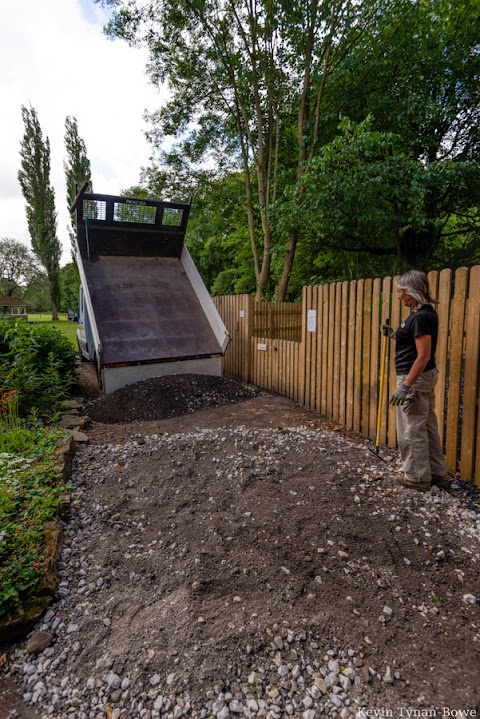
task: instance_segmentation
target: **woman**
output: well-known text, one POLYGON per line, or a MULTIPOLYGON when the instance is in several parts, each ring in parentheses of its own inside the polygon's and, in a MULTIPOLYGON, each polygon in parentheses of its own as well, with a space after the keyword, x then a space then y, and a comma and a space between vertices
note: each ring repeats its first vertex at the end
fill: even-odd
POLYGON ((438 330, 438 316, 432 305, 438 303, 430 295, 427 275, 422 272, 413 270, 401 276, 396 284, 398 297, 412 312, 392 336, 396 341, 395 363, 397 378, 397 387, 389 402, 396 406, 397 436, 404 474, 396 478, 397 482, 405 487, 425 492, 434 484, 444 489, 448 489, 447 471, 442 452, 434 406, 434 390, 438 377, 435 358, 438 330))

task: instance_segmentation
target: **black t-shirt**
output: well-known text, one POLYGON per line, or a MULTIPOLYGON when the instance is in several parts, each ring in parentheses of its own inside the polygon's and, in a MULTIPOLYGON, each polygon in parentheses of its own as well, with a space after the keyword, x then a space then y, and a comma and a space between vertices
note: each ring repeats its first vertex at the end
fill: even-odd
POLYGON ((417 356, 415 340, 418 336, 429 335, 432 337, 430 358, 424 370, 428 371, 436 367, 435 360, 435 352, 437 343, 438 331, 438 316, 436 312, 430 304, 425 304, 418 311, 412 312, 406 320, 402 322, 396 333, 396 350, 395 359, 396 373, 399 375, 408 374, 417 356))

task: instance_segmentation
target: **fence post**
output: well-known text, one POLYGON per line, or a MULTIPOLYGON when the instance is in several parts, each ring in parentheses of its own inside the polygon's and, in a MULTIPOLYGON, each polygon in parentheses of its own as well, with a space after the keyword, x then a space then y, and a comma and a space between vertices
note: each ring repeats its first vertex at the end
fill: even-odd
POLYGON ((246 296, 245 311, 244 334, 243 338, 244 344, 244 357, 243 378, 245 382, 251 382, 252 348, 251 340, 253 333, 253 298, 250 294, 246 296))
POLYGON ((307 287, 303 287, 302 294, 302 328, 301 341, 299 349, 298 376, 298 390, 295 397, 296 401, 301 404, 304 404, 305 398, 305 377, 306 371, 305 367, 306 355, 307 316, 308 307, 307 306, 307 287))
MULTIPOLYGON (((479 388, 480 318, 480 265, 470 269, 468 301, 467 302, 465 327, 466 341, 463 392, 463 418, 460 471, 463 479, 475 479, 476 483, 480 485, 480 475, 474 476, 475 442, 476 428, 480 435, 480 424, 477 424, 477 407, 479 388)), ((480 406, 478 406, 478 413, 480 416, 480 406)))
POLYGON ((461 371, 463 351, 464 319, 466 299, 468 272, 467 268, 458 268, 455 273, 455 279, 452 318, 450 354, 449 380, 447 416, 446 457, 447 467, 450 472, 455 472, 457 468, 457 454, 460 398, 461 388, 461 371))

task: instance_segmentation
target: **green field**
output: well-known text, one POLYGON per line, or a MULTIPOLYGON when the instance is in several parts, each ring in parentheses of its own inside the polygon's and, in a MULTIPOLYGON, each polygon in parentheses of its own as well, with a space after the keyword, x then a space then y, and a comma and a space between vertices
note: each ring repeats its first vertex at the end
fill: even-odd
POLYGON ((45 313, 39 314, 29 313, 28 318, 29 322, 48 322, 53 326, 58 328, 62 333, 66 335, 76 349, 77 347, 76 331, 78 327, 78 323, 68 321, 65 314, 59 315, 59 321, 52 322, 51 317, 51 313, 45 313))

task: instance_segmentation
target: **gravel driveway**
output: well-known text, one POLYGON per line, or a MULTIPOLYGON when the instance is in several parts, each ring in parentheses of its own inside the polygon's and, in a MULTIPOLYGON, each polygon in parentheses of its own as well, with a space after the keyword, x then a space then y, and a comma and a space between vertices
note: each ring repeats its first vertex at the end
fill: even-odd
MULTIPOLYGON (((26 707, 35 707, 39 716, 56 719, 205 718, 362 717, 375 710, 408 717, 407 711, 480 710, 480 609, 478 492, 468 496, 463 482, 452 491, 418 494, 395 485, 391 476, 398 470, 396 454, 390 451, 386 465, 374 457, 365 441, 341 431, 280 396, 245 392, 221 405, 222 387, 217 387, 217 406, 160 419, 120 422, 122 402, 117 402, 118 416, 107 418, 109 397, 92 404, 105 414, 88 429, 90 445, 79 451, 75 460, 72 517, 66 527, 61 569, 61 598, 36 628, 52 635, 53 643, 36 657, 17 647, 8 676, 21 688, 26 707)), ((162 404, 161 385, 149 389, 150 405, 162 404)), ((192 396, 180 383, 173 396, 192 396)))

